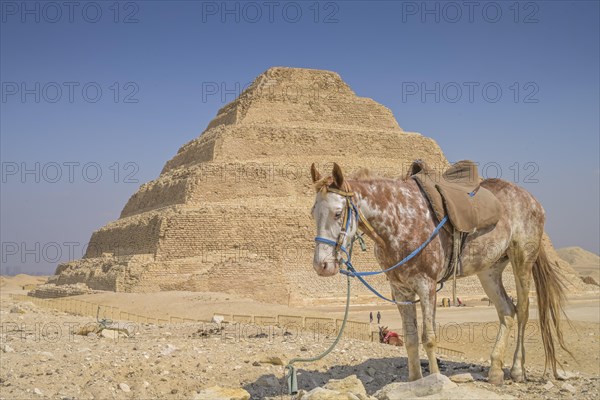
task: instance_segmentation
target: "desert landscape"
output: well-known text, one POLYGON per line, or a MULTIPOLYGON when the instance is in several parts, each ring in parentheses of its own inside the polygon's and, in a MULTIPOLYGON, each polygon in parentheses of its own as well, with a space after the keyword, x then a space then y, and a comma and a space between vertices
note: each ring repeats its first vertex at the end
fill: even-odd
MULTIPOLYGON (((343 163, 351 174, 360 174, 365 168, 385 178, 403 177, 412 160, 421 159, 442 171, 450 164, 435 140, 401 128, 389 109, 369 98, 359 97, 335 72, 296 68, 274 67, 263 73, 236 99, 223 107, 199 137, 182 146, 156 179, 141 185, 125 204, 118 219, 93 232, 84 257, 59 264, 51 277, 1 276, 0 399, 11 399, 263 399, 290 398, 285 374, 287 362, 296 357, 313 357, 323 352, 334 340, 344 318, 345 280, 340 276, 328 279, 318 277, 312 269, 314 225, 309 212, 315 195, 307 169, 313 161, 343 163), (295 101, 281 94, 292 84, 310 95, 295 101), (368 149, 353 152, 365 141, 370 142, 368 149)), ((600 393, 600 257, 577 247, 556 250, 547 234, 541 242, 552 264, 557 266, 569 297, 565 312, 571 322, 562 324, 565 341, 575 358, 558 349, 565 380, 556 380, 545 370, 544 349, 538 324, 535 292, 531 291, 530 321, 525 333, 527 382, 513 383, 506 368, 504 386, 488 384, 489 355, 499 329, 497 315, 475 276, 457 279, 457 293, 465 307, 442 308, 438 303, 436 326, 441 373, 408 384, 406 349, 379 343, 378 328, 384 325, 402 335, 400 316, 395 306, 381 301, 357 282, 353 282, 348 325, 341 340, 331 354, 318 361, 298 364, 298 399, 340 399, 453 398, 472 399, 549 398, 597 399, 600 393), (381 320, 370 321, 369 314, 380 314, 381 320)), ((369 251, 357 254, 353 262, 371 271, 378 269, 371 242, 366 243, 369 251)), ((517 297, 511 266, 502 275, 508 294, 517 297)), ((369 280, 380 292, 389 293, 389 285, 384 275, 369 280)), ((511 365, 516 335, 513 327, 504 366, 511 365)), ((438 293, 438 300, 453 297, 450 284, 438 293)), ((421 349, 421 366, 428 366, 421 349)))
MULTIPOLYGON (((24 286, 42 284, 44 277, 21 276, 2 277, 0 315, 2 320, 0 385, 2 399, 50 398, 55 399, 147 399, 151 398, 196 399, 288 398, 283 364, 292 358, 316 355, 329 345, 336 333, 329 329, 310 331, 291 326, 259 325, 252 323, 223 323, 223 330, 216 330, 218 324, 209 322, 143 323, 122 320, 117 323, 128 332, 104 331, 79 335, 80 328, 97 326, 96 317, 60 311, 47 304, 37 306, 31 301, 14 299, 15 295, 25 295, 24 286)), ((518 398, 547 399, 552 398, 597 399, 600 388, 600 329, 598 291, 591 289, 570 297, 567 311, 572 323, 565 327, 566 342, 576 359, 560 352, 560 358, 570 379, 559 382, 543 374, 544 356, 536 325, 534 306, 526 343, 528 354, 528 383, 514 383, 508 378, 503 387, 497 387, 486 382, 489 354, 497 328, 496 312, 484 300, 467 300, 468 307, 438 309, 441 369, 444 376, 458 376, 458 388, 448 389, 448 396, 434 398, 518 398)), ((133 314, 142 314, 167 319, 174 315, 210 320, 211 316, 237 313, 269 315, 282 314, 329 317, 341 317, 343 310, 338 306, 292 308, 222 293, 185 292, 125 293, 103 292, 73 297, 105 306, 117 306, 133 314)), ((332 379, 346 379, 346 388, 360 398, 369 398, 391 383, 407 381, 405 349, 369 341, 344 338, 330 355, 318 362, 298 364, 300 395, 328 383, 332 379), (365 397, 360 397, 361 385, 351 378, 355 374, 364 388, 365 397)), ((368 321, 368 313, 381 311, 383 323, 400 332, 400 319, 396 308, 380 304, 364 304, 351 307, 351 320, 368 321)), ((100 307, 100 318, 104 317, 106 307, 100 307)), ((509 350, 506 361, 510 363, 512 354, 509 350)), ((514 348, 514 332, 509 343, 514 348)), ((384 394, 379 393, 377 399, 385 399, 384 394)))

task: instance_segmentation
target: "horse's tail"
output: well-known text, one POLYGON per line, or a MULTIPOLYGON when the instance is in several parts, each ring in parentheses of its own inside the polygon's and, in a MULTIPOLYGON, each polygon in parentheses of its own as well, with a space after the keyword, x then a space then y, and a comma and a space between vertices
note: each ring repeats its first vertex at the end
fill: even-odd
POLYGON ((573 357, 571 352, 566 347, 561 329, 561 314, 567 315, 564 312, 564 304, 566 299, 565 292, 565 286, 561 279, 556 265, 549 261, 543 245, 543 243, 540 247, 539 255, 533 267, 533 277, 536 289, 539 315, 539 322, 544 349, 546 357, 544 375, 549 364, 551 366, 555 377, 559 376, 556 368, 558 361, 553 337, 555 332, 559 346, 573 357))

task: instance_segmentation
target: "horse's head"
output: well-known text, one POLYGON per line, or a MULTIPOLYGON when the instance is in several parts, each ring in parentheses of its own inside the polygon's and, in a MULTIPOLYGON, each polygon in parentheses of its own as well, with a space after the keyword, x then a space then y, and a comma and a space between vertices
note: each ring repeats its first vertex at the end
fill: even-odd
POLYGON ((345 181, 340 167, 334 163, 332 175, 323 179, 313 163, 311 167, 311 174, 316 191, 316 198, 312 210, 312 214, 317 226, 317 232, 313 266, 319 276, 333 276, 339 271, 342 260, 352 240, 358 228, 358 211, 352 200, 352 194, 349 184, 345 181))

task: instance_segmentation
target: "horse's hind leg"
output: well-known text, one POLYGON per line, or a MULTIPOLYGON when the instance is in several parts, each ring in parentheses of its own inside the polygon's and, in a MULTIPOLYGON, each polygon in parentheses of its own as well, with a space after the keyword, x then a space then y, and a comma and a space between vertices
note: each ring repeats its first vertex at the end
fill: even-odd
POLYGON ((495 264, 489 269, 478 274, 478 277, 486 294, 495 306, 498 314, 500 325, 496 340, 491 355, 491 366, 488 375, 488 381, 493 384, 502 385, 504 378, 503 365, 505 352, 512 327, 514 323, 515 307, 506 292, 502 282, 502 273, 509 260, 505 259, 495 264))

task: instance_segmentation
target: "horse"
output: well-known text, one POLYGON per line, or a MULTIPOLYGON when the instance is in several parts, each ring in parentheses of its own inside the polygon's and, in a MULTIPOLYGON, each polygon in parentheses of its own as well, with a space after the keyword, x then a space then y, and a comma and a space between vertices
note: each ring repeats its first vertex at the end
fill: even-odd
POLYGON ((394 346, 403 346, 403 342, 399 335, 395 332, 389 330, 387 326, 383 327, 379 326, 379 335, 380 343, 388 344, 394 346))
MULTIPOLYGON (((554 340, 568 353, 561 330, 561 315, 564 311, 565 293, 557 267, 550 262, 541 243, 544 231, 545 213, 540 203, 529 193, 515 184, 501 179, 484 179, 480 185, 491 191, 501 202, 505 212, 495 225, 469 234, 464 242, 461 258, 461 277, 477 275, 484 290, 495 306, 498 315, 500 326, 491 354, 488 382, 501 386, 504 380, 503 361, 511 330, 517 316, 517 341, 510 376, 516 382, 525 382, 525 331, 529 316, 529 293, 532 274, 536 289, 541 335, 546 358, 544 375, 549 365, 557 379, 564 379, 564 375, 557 371, 557 356, 554 340), (509 261, 512 265, 518 299, 515 307, 502 284, 502 274, 509 261)), ((313 263, 313 268, 320 277, 336 275, 344 264, 344 254, 359 228, 375 242, 374 253, 381 268, 387 270, 429 238, 438 221, 429 203, 414 180, 408 177, 395 179, 364 176, 359 179, 345 179, 341 168, 334 163, 331 175, 323 178, 312 163, 311 175, 316 193, 315 201, 311 212, 316 224, 317 235, 313 263)), ((452 234, 442 229, 420 253, 401 266, 385 272, 402 320, 405 345, 408 357, 408 380, 413 381, 422 378, 419 354, 416 305, 418 296, 423 318, 422 343, 428 358, 430 373, 440 373, 436 358, 435 316, 436 300, 436 284, 445 276, 446 262, 452 251, 452 234)))

